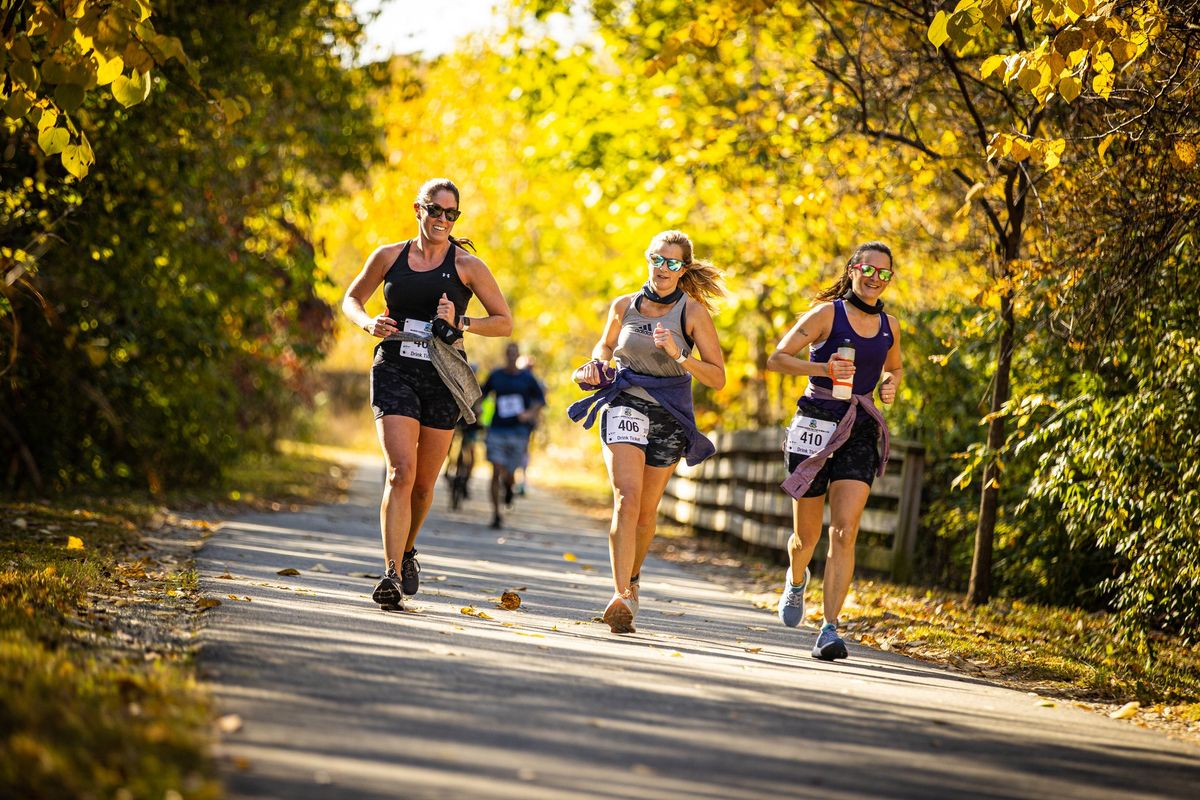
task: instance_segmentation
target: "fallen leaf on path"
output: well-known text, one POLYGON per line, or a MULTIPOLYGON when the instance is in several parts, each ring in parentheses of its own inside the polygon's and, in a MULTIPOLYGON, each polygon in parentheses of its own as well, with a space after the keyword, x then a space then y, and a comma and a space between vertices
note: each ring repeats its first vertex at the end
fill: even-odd
POLYGON ((762 652, 762 647, 747 647, 749 648, 744 648, 746 652, 754 654, 762 652))
POLYGON ((220 600, 213 598, 202 598, 197 601, 197 608, 200 610, 204 610, 218 606, 222 603, 220 600))
POLYGON ((217 724, 220 731, 227 734, 235 733, 243 727, 243 719, 237 714, 229 714, 223 716, 218 719, 217 724))
POLYGON ((491 620, 495 619, 483 611, 478 610, 471 606, 466 606, 461 608, 460 609, 460 613, 465 615, 474 616, 486 620, 491 620))
POLYGON ((232 580, 234 578, 227 570, 224 574, 217 576, 218 579, 232 580))
POLYGON ((581 564, 580 567, 583 571, 588 572, 593 571, 595 568, 591 565, 585 564, 581 564))
POLYGON ((435 581, 442 582, 447 580, 447 577, 444 575, 436 575, 438 576, 434 576, 433 580, 435 581))
POLYGON ((251 769, 252 763, 249 759, 243 756, 236 756, 231 760, 236 768, 241 771, 247 771, 251 769))
POLYGON ((497 606, 505 610, 515 610, 521 606, 521 599, 520 595, 513 591, 505 591, 501 596, 497 606))
POLYGON ((299 576, 300 574, 299 570, 292 568, 284 568, 276 572, 277 575, 286 576, 299 576))
POLYGON ((322 563, 317 563, 309 567, 308 571, 318 573, 331 573, 330 569, 321 564, 322 563))
POLYGON ((679 611, 660 611, 661 615, 671 617, 681 617, 685 615, 685 612, 679 611))
POLYGON ((565 561, 572 562, 576 562, 577 558, 575 554, 568 552, 564 552, 562 556, 565 561))
POLYGON ((545 638, 543 634, 535 633, 528 632, 516 631, 517 634, 523 636, 534 638, 545 638))
POLYGON ((1128 719, 1134 717, 1141 706, 1139 702, 1133 701, 1126 704, 1109 714, 1110 718, 1117 719, 1128 719))
POLYGON ((1039 707, 1055 707, 1056 703, 1052 701, 1048 700, 1042 700, 1035 704, 1039 707))
POLYGON ((766 632, 769 630, 765 627, 757 626, 747 626, 748 630, 760 632, 766 632))
POLYGON ((69 536, 66 548, 69 550, 84 550, 84 544, 81 538, 73 536, 69 536))
POLYGON ((670 657, 678 657, 682 658, 683 654, 677 651, 674 651, 668 655, 670 655, 670 657))

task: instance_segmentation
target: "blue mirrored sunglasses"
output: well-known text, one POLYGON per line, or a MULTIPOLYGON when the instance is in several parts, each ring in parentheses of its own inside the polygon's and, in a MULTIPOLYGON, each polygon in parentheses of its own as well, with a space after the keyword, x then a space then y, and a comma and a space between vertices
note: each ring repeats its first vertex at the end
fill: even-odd
POLYGON ((666 258, 656 253, 648 255, 649 262, 655 267, 660 267, 665 265, 668 270, 672 272, 679 272, 686 264, 681 259, 666 258))

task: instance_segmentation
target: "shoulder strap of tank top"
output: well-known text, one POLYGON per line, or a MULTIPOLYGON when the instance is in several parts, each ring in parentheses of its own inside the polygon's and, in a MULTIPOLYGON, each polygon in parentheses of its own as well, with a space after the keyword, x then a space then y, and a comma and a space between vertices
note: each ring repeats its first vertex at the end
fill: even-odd
POLYGON ((444 270, 456 265, 456 246, 452 241, 446 255, 444 258, 440 268, 444 270))

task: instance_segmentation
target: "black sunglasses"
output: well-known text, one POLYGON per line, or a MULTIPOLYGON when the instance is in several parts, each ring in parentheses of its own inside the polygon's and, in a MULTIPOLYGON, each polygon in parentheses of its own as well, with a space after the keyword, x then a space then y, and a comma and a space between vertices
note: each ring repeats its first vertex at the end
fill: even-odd
POLYGON ((461 216, 462 211, 452 208, 444 208, 436 204, 420 204, 423 209, 425 209, 429 216, 435 219, 441 219, 444 213, 447 220, 454 222, 461 216))

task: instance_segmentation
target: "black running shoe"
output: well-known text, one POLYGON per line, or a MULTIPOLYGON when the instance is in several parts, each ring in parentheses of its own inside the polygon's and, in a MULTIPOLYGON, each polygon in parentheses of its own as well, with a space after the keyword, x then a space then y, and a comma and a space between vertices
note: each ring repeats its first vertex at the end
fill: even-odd
POLYGON ((403 594, 401 586, 401 581, 395 570, 394 561, 388 561, 388 571, 376 587, 372 595, 372 600, 384 610, 396 611, 403 610, 403 594))
POLYGON ((505 493, 504 502, 507 507, 511 508, 514 500, 514 490, 512 484, 505 484, 505 493))
POLYGON ((403 594, 407 596, 413 596, 418 592, 420 583, 419 578, 420 566, 416 558, 418 552, 413 548, 411 557, 406 555, 403 559, 400 572, 401 576, 401 582, 403 594))
POLYGON ((503 526, 501 515, 497 514, 493 518, 490 527, 493 529, 501 529, 503 526))

